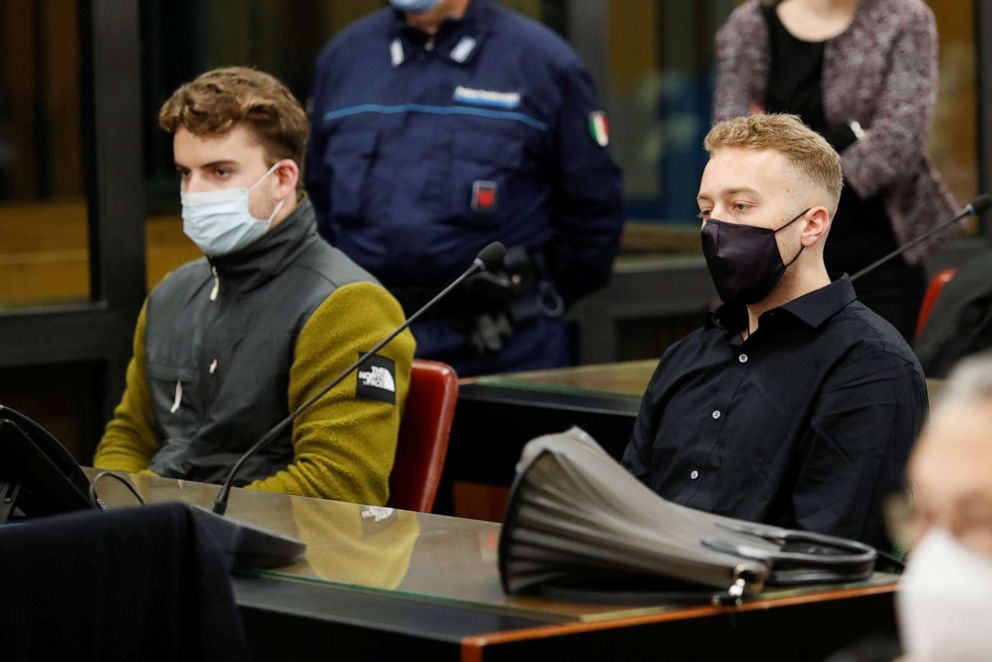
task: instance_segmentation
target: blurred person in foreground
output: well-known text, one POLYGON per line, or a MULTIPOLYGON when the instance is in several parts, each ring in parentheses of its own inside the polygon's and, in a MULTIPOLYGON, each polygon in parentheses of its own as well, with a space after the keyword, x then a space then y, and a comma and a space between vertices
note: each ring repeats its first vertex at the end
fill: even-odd
POLYGON ((709 156, 698 191, 703 253, 723 305, 709 314, 703 327, 670 347, 662 358, 644 396, 632 438, 621 460, 625 466, 658 494, 672 502, 728 516, 855 539, 881 548, 890 547, 884 525, 883 500, 902 486, 904 466, 927 411, 927 392, 921 368, 908 345, 892 326, 857 300, 848 277, 830 278, 822 256, 843 180, 838 155, 821 136, 790 115, 751 115, 718 123, 704 139, 709 156))
POLYGON ((358 21, 333 38, 316 61, 307 183, 324 237, 381 280, 410 315, 467 266, 480 248, 497 239, 508 247, 503 273, 477 275, 412 326, 419 356, 447 362, 463 375, 558 367, 571 362, 563 314, 568 305, 608 281, 623 222, 621 174, 608 152, 609 132, 590 77, 575 51, 553 31, 504 7, 494 0, 390 0, 390 5, 358 21))
POLYGON ((897 600, 902 640, 909 660, 916 662, 978 662, 992 659, 992 550, 992 354, 986 353, 963 360, 951 375, 911 459, 908 474, 913 506, 907 536, 910 546, 907 569, 902 578, 897 600))
MULTIPOLYGON (((318 237, 313 208, 301 186, 301 166, 309 128, 302 106, 277 79, 256 70, 234 67, 209 71, 179 88, 159 111, 160 126, 173 135, 174 159, 178 175, 184 231, 206 256, 173 270, 149 295, 138 319, 124 394, 96 451, 94 467, 221 483, 240 456, 260 438, 404 320, 400 306, 374 278, 318 237)), ((245 462, 236 484, 256 489, 372 504, 385 504, 414 348, 413 338, 406 331, 298 417, 290 429, 245 462)))

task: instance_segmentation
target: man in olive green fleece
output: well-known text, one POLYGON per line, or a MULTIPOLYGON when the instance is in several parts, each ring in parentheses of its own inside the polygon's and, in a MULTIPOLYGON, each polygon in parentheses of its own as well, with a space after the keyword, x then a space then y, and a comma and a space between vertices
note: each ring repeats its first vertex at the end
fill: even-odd
MULTIPOLYGON (((138 320, 125 392, 93 458, 95 467, 220 483, 243 451, 404 320, 400 306, 375 279, 317 236, 313 208, 301 189, 301 167, 309 125, 300 104, 281 83, 264 73, 243 67, 213 70, 180 87, 160 110, 160 125, 174 136, 174 158, 180 178, 184 230, 206 255, 177 269, 149 294, 138 320)), ((380 505, 385 503, 403 405, 408 389, 415 340, 405 331, 293 422, 292 429, 244 463, 237 482, 250 488, 380 505)))

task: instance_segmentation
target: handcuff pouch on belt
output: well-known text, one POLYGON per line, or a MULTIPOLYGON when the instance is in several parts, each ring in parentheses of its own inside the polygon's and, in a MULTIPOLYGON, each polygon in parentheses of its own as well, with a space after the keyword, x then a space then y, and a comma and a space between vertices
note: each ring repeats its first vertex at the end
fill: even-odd
MULTIPOLYGON (((559 317, 564 313, 564 302, 553 280, 543 250, 516 246, 507 250, 502 268, 477 274, 466 280, 446 301, 442 302, 425 317, 449 319, 470 337, 471 345, 481 357, 498 353, 515 331, 532 323, 540 316, 559 317)), ((407 288, 390 288, 400 302, 408 316, 429 300, 431 289, 419 287, 407 288)))
POLYGON ((507 250, 501 269, 490 272, 483 272, 468 279, 462 287, 467 297, 480 303, 482 308, 473 310, 469 322, 469 330, 472 346, 479 355, 484 356, 499 352, 515 331, 532 323, 540 316, 559 317, 564 313, 564 301, 557 289, 548 267, 544 253, 540 249, 530 250, 523 246, 514 246, 507 250))

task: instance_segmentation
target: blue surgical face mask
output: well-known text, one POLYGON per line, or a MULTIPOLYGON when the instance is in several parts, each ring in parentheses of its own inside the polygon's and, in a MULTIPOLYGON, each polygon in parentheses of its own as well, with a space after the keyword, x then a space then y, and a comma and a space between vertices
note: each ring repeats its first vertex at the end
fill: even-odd
POLYGON ((192 193, 181 193, 183 228, 186 235, 209 257, 222 256, 236 251, 250 244, 270 229, 272 220, 284 205, 285 200, 280 201, 267 220, 255 219, 251 214, 249 204, 249 193, 275 171, 279 164, 275 163, 253 186, 192 193))
POLYGON ((419 14, 425 13, 432 10, 439 4, 440 0, 389 0, 391 6, 395 10, 408 13, 419 14))

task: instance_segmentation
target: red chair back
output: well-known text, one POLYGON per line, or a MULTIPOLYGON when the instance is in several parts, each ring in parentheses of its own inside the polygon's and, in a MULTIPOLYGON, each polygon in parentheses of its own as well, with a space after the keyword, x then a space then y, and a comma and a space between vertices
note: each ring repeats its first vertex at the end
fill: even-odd
POLYGON ((450 431, 458 396, 457 374, 445 363, 418 359, 413 361, 409 389, 400 428, 395 459, 389 482, 390 494, 387 506, 421 512, 430 512, 433 506, 444 464, 450 431))
POLYGON ((919 313, 915 336, 919 337, 926 323, 932 308, 944 286, 954 277, 957 269, 951 268, 945 268, 935 274, 932 278, 925 293, 924 298, 919 313))

